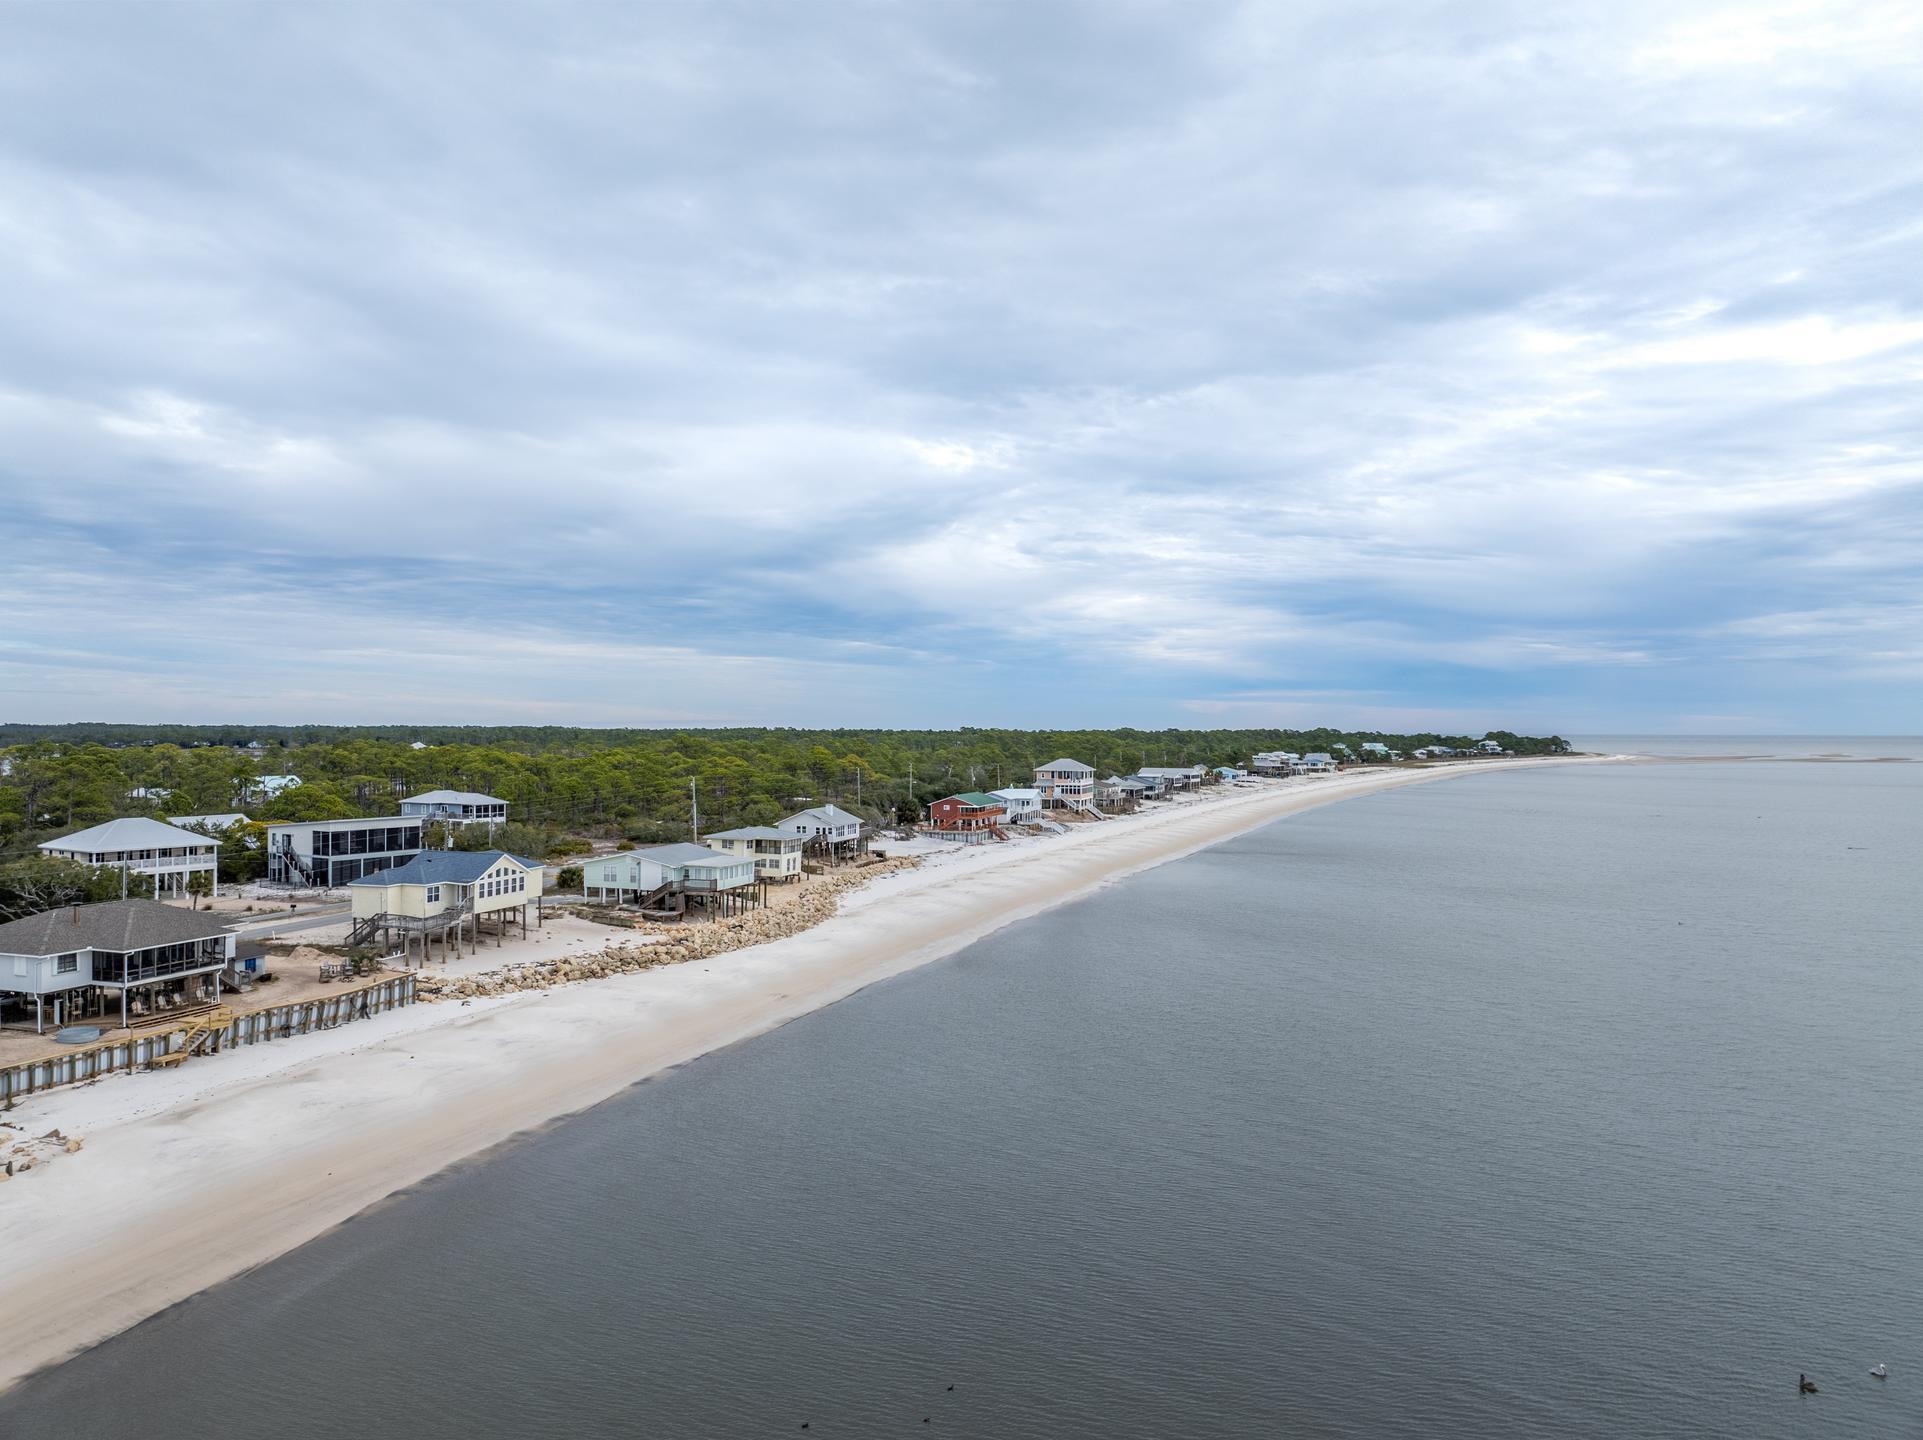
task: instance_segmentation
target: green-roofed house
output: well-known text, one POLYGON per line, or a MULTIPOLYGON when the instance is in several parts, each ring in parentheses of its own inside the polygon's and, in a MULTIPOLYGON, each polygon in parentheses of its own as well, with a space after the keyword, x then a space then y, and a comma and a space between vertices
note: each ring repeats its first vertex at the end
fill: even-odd
POLYGON ((1001 827, 1006 818, 1006 805, 999 796, 981 792, 965 792, 934 802, 929 808, 929 819, 924 831, 938 838, 958 840, 964 843, 980 843, 990 840, 1004 840, 1008 838, 1001 827))

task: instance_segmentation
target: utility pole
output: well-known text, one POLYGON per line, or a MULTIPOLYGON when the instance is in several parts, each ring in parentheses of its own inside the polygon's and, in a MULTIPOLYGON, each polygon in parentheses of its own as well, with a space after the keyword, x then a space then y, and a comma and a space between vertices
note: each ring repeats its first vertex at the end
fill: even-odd
POLYGON ((690 781, 691 815, 691 827, 694 843, 699 844, 698 798, 695 778, 691 776, 690 781))

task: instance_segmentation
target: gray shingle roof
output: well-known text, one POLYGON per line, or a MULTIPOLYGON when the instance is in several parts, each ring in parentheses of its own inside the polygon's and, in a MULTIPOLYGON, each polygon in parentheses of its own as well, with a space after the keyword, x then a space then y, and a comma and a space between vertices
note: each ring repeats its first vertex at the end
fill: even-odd
POLYGON ((1038 773, 1044 771, 1095 774, 1093 768, 1078 761, 1068 758, 1062 758, 1038 768, 1038 773))
POLYGON ((0 925, 0 953, 35 956, 55 955, 90 948, 119 953, 227 935, 226 921, 212 912, 188 911, 143 898, 59 908, 0 925))
POLYGON ((402 803, 423 803, 443 805, 493 805, 506 803, 499 798, 476 792, 466 792, 443 789, 439 789, 403 798, 402 803))
POLYGON ((469 851, 423 851, 404 864, 364 875, 348 883, 353 885, 432 884, 468 884, 476 882, 503 857, 510 858, 530 869, 540 871, 540 863, 497 850, 469 851))
POLYGON ((762 839, 795 840, 799 838, 777 828, 765 826, 750 826, 710 833, 707 838, 758 840, 762 839))

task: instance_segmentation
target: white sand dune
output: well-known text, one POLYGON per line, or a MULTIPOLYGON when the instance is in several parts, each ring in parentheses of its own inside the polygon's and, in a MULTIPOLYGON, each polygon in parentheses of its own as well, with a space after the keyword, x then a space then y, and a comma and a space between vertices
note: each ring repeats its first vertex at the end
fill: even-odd
POLYGON ((1515 766, 1580 762, 1522 760, 1270 783, 1073 830, 1069 835, 942 856, 918 870, 885 876, 847 898, 838 916, 803 934, 690 964, 466 1005, 420 1005, 321 1035, 195 1060, 171 1073, 129 1075, 30 1098, 5 1118, 33 1136, 54 1127, 85 1138, 85 1148, 0 1186, 0 1250, 10 1273, 0 1320, 0 1386, 77 1352, 204 1288, 294 1248, 393 1192, 533 1126, 594 1104, 655 1072, 765 1031, 958 948, 1003 925, 1291 813, 1386 788, 1515 766))

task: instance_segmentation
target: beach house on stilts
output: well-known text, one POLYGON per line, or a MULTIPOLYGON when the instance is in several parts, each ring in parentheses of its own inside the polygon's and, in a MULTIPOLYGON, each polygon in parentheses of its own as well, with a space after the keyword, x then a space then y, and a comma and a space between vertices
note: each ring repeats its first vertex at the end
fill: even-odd
POLYGON ((1034 788, 1041 792, 1041 802, 1044 809, 1069 811, 1093 818, 1106 818, 1095 804, 1096 772, 1092 767, 1070 758, 1062 758, 1036 769, 1034 788))
POLYGON ((834 863, 852 858, 866 847, 865 828, 861 818, 831 803, 799 812, 778 822, 776 827, 785 833, 803 838, 805 855, 834 863))
POLYGON ((152 878, 155 897, 189 895, 191 878, 196 872, 207 875, 211 893, 218 895, 217 841, 209 835, 177 828, 152 819, 135 817, 113 820, 73 834, 40 843, 38 849, 45 855, 152 878))
POLYGON ((90 1018, 126 1026, 131 1019, 157 1011, 208 1010, 219 1001, 220 973, 234 963, 235 939, 224 918, 140 898, 65 907, 0 924, 0 1024, 14 1018, 6 1012, 19 1009, 38 1032, 90 1018))
POLYGON ((348 883, 354 921, 347 942, 352 945, 380 944, 384 949, 412 953, 417 943, 423 964, 429 957, 432 942, 439 940, 443 960, 466 944, 477 947, 483 934, 491 932, 498 943, 516 925, 524 938, 527 934, 530 907, 538 925, 544 872, 540 863, 498 851, 423 851, 405 863, 368 874, 348 883))
POLYGON ((753 859, 757 879, 765 882, 798 883, 802 876, 802 858, 805 842, 802 837, 768 826, 751 826, 710 833, 703 838, 703 843, 722 854, 753 859))
POLYGON ((755 857, 748 854, 727 854, 692 843, 678 843, 596 857, 582 864, 584 894, 603 903, 632 904, 646 911, 683 916, 693 911, 718 918, 735 915, 766 901, 757 877, 755 857))

